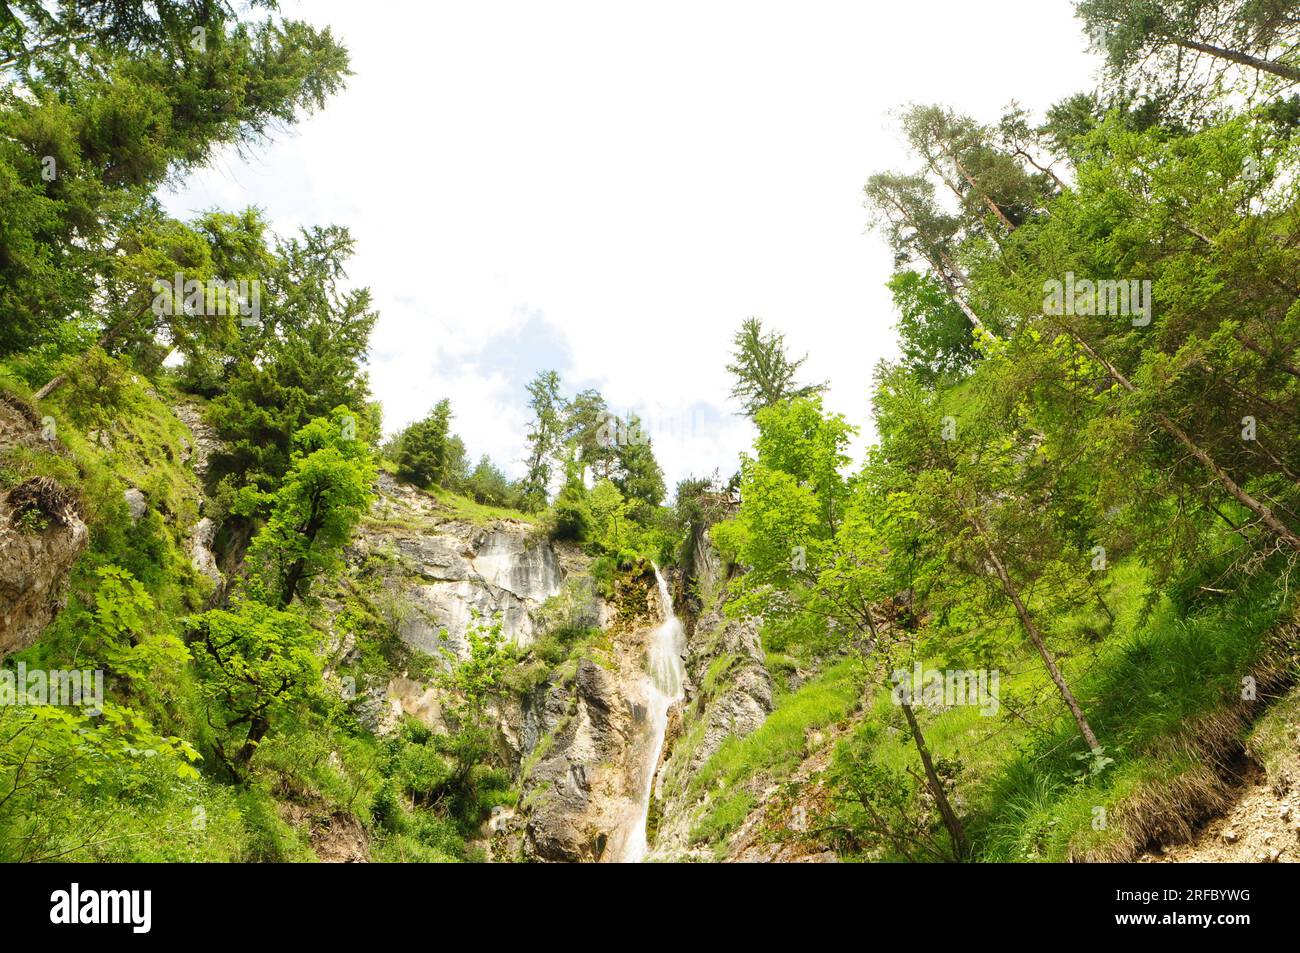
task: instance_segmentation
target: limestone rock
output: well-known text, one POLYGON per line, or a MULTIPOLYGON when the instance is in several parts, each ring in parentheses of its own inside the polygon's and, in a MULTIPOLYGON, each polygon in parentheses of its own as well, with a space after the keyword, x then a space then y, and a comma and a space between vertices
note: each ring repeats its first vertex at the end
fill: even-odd
POLYGON ((631 714, 614 675, 586 658, 579 663, 571 685, 553 686, 543 705, 553 713, 566 703, 565 695, 571 691, 572 713, 557 726, 545 754, 527 777, 521 799, 528 812, 524 842, 525 857, 541 861, 599 861, 625 813, 626 787, 620 768, 631 728, 631 714))
POLYGON ((444 647, 463 657, 468 652, 467 632, 477 619, 486 625, 499 618, 505 638, 524 648, 534 639, 534 615, 546 600, 560 592, 566 574, 561 557, 551 541, 534 538, 530 525, 514 520, 498 520, 486 528, 440 515, 436 500, 414 488, 404 486, 385 474, 380 477, 378 497, 371 511, 376 521, 362 527, 353 555, 356 562, 377 551, 394 554, 398 565, 385 571, 412 610, 402 619, 400 637, 411 647, 436 656, 444 647))
POLYGON ((148 509, 147 500, 143 492, 136 488, 128 488, 123 494, 127 506, 130 519, 133 523, 137 522, 144 516, 148 509))
POLYGON ((204 517, 191 529, 189 550, 193 567, 219 587, 223 584, 223 577, 218 567, 216 558, 212 548, 215 538, 216 526, 210 518, 204 517))
MULTIPOLYGON (((29 481, 0 494, 0 658, 32 644, 65 605, 67 579, 74 563, 89 543, 89 531, 75 506, 67 504, 63 490, 55 485, 47 488, 39 481, 29 481), (52 502, 45 507, 57 511, 40 513, 44 526, 16 525, 12 500, 17 493, 27 508, 47 496, 52 502)), ((17 447, 64 453, 62 445, 49 437, 38 413, 23 400, 0 394, 0 455, 17 447)))
POLYGON ((189 428, 193 440, 182 452, 182 462, 190 462, 194 471, 201 478, 206 477, 211 457, 220 451, 222 444, 215 431, 205 420, 199 407, 191 403, 179 403, 173 407, 174 414, 189 428))

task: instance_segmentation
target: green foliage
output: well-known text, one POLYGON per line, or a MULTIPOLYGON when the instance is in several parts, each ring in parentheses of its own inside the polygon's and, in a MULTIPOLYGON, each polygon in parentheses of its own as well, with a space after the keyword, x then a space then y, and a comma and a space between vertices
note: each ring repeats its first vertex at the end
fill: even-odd
POLYGON ((196 750, 180 738, 156 735, 147 719, 132 710, 108 702, 96 716, 73 709, 50 706, 0 705, 0 783, 7 794, 0 803, 0 857, 9 862, 66 859, 90 851, 104 838, 103 829, 115 819, 126 821, 134 811, 147 806, 159 795, 198 778, 196 750))
POLYGON ((612 481, 632 505, 633 515, 643 523, 650 521, 653 510, 662 502, 666 490, 662 471, 654 456, 651 440, 644 431, 642 423, 636 415, 631 415, 624 430, 632 437, 615 444, 616 465, 613 470, 612 481))
POLYGON ((690 836, 696 843, 719 843, 744 820, 759 794, 771 780, 787 777, 809 753, 809 732, 832 725, 844 718, 856 705, 861 689, 861 667, 851 660, 837 664, 793 694, 780 699, 776 708, 756 731, 743 737, 729 737, 715 754, 690 777, 672 780, 697 797, 707 795, 706 807, 690 836))
POLYGON ((1242 78, 1290 86, 1300 81, 1300 74, 1287 54, 1300 40, 1295 19, 1288 5, 1245 0, 1148 0, 1138 4, 1122 0, 1079 0, 1075 11, 1089 30, 1093 48, 1105 56, 1113 86, 1140 89, 1168 110, 1197 116, 1214 109, 1222 83, 1249 88, 1242 78))
POLYGON ((102 295, 102 282, 114 280, 120 262, 114 250, 132 218, 149 210, 148 195, 172 173, 203 164, 221 145, 253 143, 276 124, 289 124, 339 89, 347 72, 347 55, 326 30, 274 17, 239 23, 234 8, 225 3, 171 2, 149 6, 154 15, 128 11, 128 4, 59 3, 56 7, 22 1, 6 12, 20 14, 25 30, 11 16, 0 36, 8 82, 0 100, 0 189, 7 195, 0 221, 0 256, 7 262, 0 279, 0 356, 62 338, 62 323, 89 311, 103 318, 106 329, 141 312, 138 295, 102 295), (195 23, 206 31, 202 49, 189 41, 195 23))
MULTIPOLYGON (((837 848, 844 853, 864 853, 872 858, 895 857, 911 861, 949 861, 953 857, 932 800, 922 797, 916 777, 880 763, 872 756, 881 739, 881 725, 869 724, 838 746, 827 780, 833 792, 832 827, 837 848)), ((942 778, 950 785, 953 773, 952 762, 943 762, 942 778)))
MULTIPOLYGON (((399 476, 421 486, 448 486, 455 474, 455 449, 450 431, 451 408, 449 399, 442 399, 428 417, 409 425, 399 436, 395 456, 399 476)), ((463 444, 460 451, 463 457, 463 444)))
POLYGON ((942 378, 959 376, 970 369, 978 356, 974 345, 970 321, 945 293, 937 281, 919 273, 909 270, 896 273, 888 283, 899 318, 897 328, 903 358, 901 363, 908 371, 932 384, 942 378))
POLYGON ((483 455, 464 481, 463 490, 478 503, 496 507, 514 507, 518 501, 517 489, 506 476, 490 459, 487 455, 483 455))
POLYGON ((484 626, 480 624, 472 625, 466 633, 470 657, 461 661, 450 655, 451 671, 444 681, 468 708, 469 717, 475 721, 481 720, 487 700, 498 693, 510 662, 510 655, 505 646, 500 621, 484 626))
POLYGON ((313 580, 340 567, 343 548, 370 502, 375 469, 369 447, 356 437, 355 419, 346 407, 337 407, 329 419, 316 418, 296 434, 290 472, 271 500, 269 520, 249 547, 248 562, 252 569, 248 590, 260 601, 283 607, 308 594, 313 580))
POLYGON ((826 389, 827 384, 801 385, 795 382, 795 377, 807 356, 792 360, 788 356, 783 335, 776 332, 764 333, 760 319, 752 317, 745 320, 733 338, 734 351, 727 369, 736 380, 730 395, 740 403, 746 416, 755 417, 760 410, 793 399, 814 397, 826 389))
POLYGON ((321 661, 316 652, 318 636, 299 615, 250 601, 237 602, 231 610, 212 610, 183 622, 203 688, 209 723, 218 727, 214 741, 218 755, 237 777, 244 778, 260 743, 286 709, 302 704, 319 693, 321 661), (227 745, 237 741, 239 748, 231 753, 227 745))
POLYGON ((554 459, 560 448, 563 435, 565 404, 559 392, 560 380, 556 371, 542 371, 526 386, 529 397, 528 405, 534 416, 527 435, 528 443, 527 470, 520 487, 520 505, 526 512, 537 512, 545 507, 550 489, 554 459))
POLYGON ((553 539, 573 541, 582 544, 591 539, 595 523, 589 499, 590 494, 575 473, 565 484, 556 499, 549 514, 550 534, 553 539))
POLYGON ((592 518, 594 541, 607 552, 618 553, 628 534, 629 506, 618 488, 610 480, 605 479, 598 482, 589 494, 589 506, 592 518))
MULTIPOLYGON (((347 229, 332 227, 306 229, 298 238, 279 240, 273 249, 259 247, 240 257, 253 260, 245 267, 262 269, 260 320, 240 330, 232 358, 223 359, 223 377, 210 403, 209 416, 223 441, 213 463, 229 497, 246 485, 266 494, 278 485, 291 465, 296 435, 314 419, 330 417, 338 407, 355 408, 354 435, 359 442, 372 444, 379 432, 377 417, 367 402, 368 382, 362 367, 377 314, 371 307, 369 289, 344 289, 344 266, 354 247, 347 229)), ((240 243, 266 243, 262 240, 239 236, 240 243)))

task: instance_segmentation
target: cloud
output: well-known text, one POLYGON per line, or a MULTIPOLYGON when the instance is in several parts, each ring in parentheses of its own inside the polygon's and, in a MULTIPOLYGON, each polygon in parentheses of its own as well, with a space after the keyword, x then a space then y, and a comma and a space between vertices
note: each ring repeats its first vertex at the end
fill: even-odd
POLYGON ((309 224, 344 223, 358 241, 350 279, 372 289, 380 317, 372 343, 372 386, 391 429, 422 415, 440 395, 452 397, 458 431, 474 453, 489 452, 515 473, 524 454, 525 384, 541 368, 560 370, 568 392, 595 385, 614 407, 664 422, 650 431, 670 485, 690 473, 732 472, 753 431, 728 402, 727 354, 734 329, 750 314, 783 332, 795 353, 809 353, 806 377, 832 381, 826 402, 870 434, 869 391, 873 365, 896 353, 886 281, 892 261, 879 236, 868 232, 860 188, 871 171, 910 166, 889 117, 905 100, 946 102, 987 119, 1013 98, 1036 110, 1089 83, 1085 44, 1067 1, 1007 0, 998 9, 1000 57, 974 38, 988 35, 988 7, 966 2, 787 5, 665 2, 641 6, 589 2, 384 5, 382 16, 352 0, 287 1, 283 12, 331 26, 350 48, 355 76, 327 107, 245 161, 228 152, 166 200, 172 212, 258 204, 282 232, 309 224))

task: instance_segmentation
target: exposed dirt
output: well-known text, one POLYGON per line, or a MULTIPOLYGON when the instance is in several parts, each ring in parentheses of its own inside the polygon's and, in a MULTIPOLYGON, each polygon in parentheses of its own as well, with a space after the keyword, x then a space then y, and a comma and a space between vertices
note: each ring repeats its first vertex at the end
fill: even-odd
POLYGON ((311 848, 321 863, 367 863, 370 858, 370 839, 365 829, 354 816, 346 812, 318 813, 305 806, 297 804, 287 804, 280 807, 282 816, 296 827, 307 827, 311 848))
POLYGON ((1293 689, 1258 721, 1246 741, 1238 782, 1231 792, 1231 801, 1224 809, 1199 826, 1185 842, 1154 847, 1140 855, 1139 862, 1229 862, 1284 863, 1300 862, 1300 720, 1296 718, 1300 697, 1293 689))
POLYGON ((1300 861, 1300 793, 1293 790, 1280 795, 1269 781, 1261 768, 1252 763, 1248 769, 1236 801, 1227 811, 1204 824, 1189 842, 1147 852, 1139 858, 1139 862, 1193 863, 1202 862, 1271 862, 1290 863, 1300 861))

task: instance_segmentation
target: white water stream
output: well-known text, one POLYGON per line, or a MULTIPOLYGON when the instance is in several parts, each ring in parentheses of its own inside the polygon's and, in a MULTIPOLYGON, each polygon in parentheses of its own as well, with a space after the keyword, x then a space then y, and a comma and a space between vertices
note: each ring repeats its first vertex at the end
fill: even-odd
POLYGON ((684 627, 673 611, 672 602, 665 579, 656 566, 655 573, 663 621, 649 636, 647 651, 647 671, 644 684, 647 701, 646 719, 650 738, 645 746, 646 759, 641 778, 641 807, 632 829, 626 833, 617 861, 637 864, 643 861, 648 849, 647 826, 656 770, 663 749, 670 707, 683 697, 684 667, 682 656, 685 639, 684 627))

